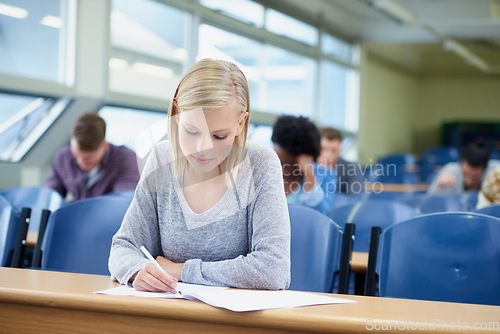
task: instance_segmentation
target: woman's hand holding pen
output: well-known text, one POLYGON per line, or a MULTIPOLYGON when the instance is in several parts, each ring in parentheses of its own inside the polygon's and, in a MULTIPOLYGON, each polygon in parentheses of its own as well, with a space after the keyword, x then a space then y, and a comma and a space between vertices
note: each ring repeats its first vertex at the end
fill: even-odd
POLYGON ((152 263, 148 263, 138 272, 132 277, 133 281, 132 286, 138 291, 164 292, 168 292, 177 293, 176 289, 178 280, 162 271, 153 264, 152 263))
POLYGON ((177 281, 180 280, 183 264, 176 264, 160 256, 158 256, 156 261, 144 246, 141 246, 140 249, 151 262, 147 264, 131 278, 132 284, 136 290, 141 291, 164 292, 171 292, 176 294, 177 281), (162 265, 157 261, 158 260, 162 261, 162 265), (175 273, 173 277, 171 271, 175 273))

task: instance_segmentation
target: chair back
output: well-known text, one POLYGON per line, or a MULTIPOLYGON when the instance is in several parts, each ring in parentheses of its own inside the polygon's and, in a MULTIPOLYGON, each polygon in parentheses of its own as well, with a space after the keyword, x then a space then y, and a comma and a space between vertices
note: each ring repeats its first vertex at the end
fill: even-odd
POLYGON ((459 193, 461 194, 441 195, 424 195, 424 196, 406 200, 402 200, 402 202, 414 208, 418 214, 425 214, 442 212, 446 212, 469 211, 471 208, 473 198, 469 198, 469 193, 459 193))
POLYGON ((417 217, 386 228, 381 237, 378 255, 377 272, 379 276, 379 296, 442 301, 500 305, 500 229, 500 219, 480 214, 455 212, 431 214, 417 217))
POLYGON ((42 269, 80 273, 109 275, 108 264, 112 238, 119 228, 130 203, 130 199, 125 197, 102 196, 74 202, 61 208, 51 214, 48 221, 41 248, 42 253, 41 264, 42 269))
POLYGON ((421 180, 422 182, 430 184, 439 171, 444 165, 450 162, 459 162, 459 152, 457 148, 449 146, 442 146, 428 149, 422 153, 421 158, 421 164, 420 168, 421 180))
POLYGON ((475 210, 476 213, 487 215, 495 217, 500 218, 500 204, 496 204, 496 205, 487 206, 480 209, 475 210))
POLYGON ((107 193, 101 196, 107 196, 122 197, 129 198, 131 202, 135 194, 135 190, 123 190, 125 191, 121 191, 115 192, 107 193))
POLYGON ((16 244, 16 239, 19 223, 19 217, 16 212, 14 208, 4 197, 0 196, 0 267, 6 267, 11 266, 12 258, 16 244))
POLYGON ((0 195, 3 196, 19 211, 24 207, 31 208, 31 214, 29 228, 30 231, 39 231, 40 221, 43 209, 54 211, 64 205, 64 198, 56 191, 47 187, 16 187, 0 191, 0 195))
POLYGON ((358 202, 362 200, 362 196, 358 195, 341 193, 335 193, 333 197, 331 208, 330 210, 349 204, 353 204, 358 202))
POLYGON ((399 154, 392 154, 379 159, 374 167, 372 167, 371 174, 371 181, 374 182, 397 184, 417 184, 421 180, 418 171, 418 166, 414 156, 406 153, 401 153, 399 154))
POLYGON ((417 216, 415 210, 404 204, 394 201, 374 199, 347 205, 336 209, 329 212, 329 217, 342 226, 347 222, 356 224, 356 229, 354 247, 354 252, 368 252, 370 239, 371 229, 372 226, 379 226, 383 229, 388 226, 417 216))
POLYGON ((335 274, 339 269, 342 237, 342 229, 328 217, 313 209, 304 206, 289 204, 289 209, 291 228, 291 283, 289 289, 295 290, 332 293, 335 274))

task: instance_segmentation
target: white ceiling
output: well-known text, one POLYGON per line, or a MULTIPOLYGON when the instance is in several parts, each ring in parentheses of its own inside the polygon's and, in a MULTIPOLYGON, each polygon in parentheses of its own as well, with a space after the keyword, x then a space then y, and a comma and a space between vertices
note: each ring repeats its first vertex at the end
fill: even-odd
POLYGON ((328 30, 349 41, 365 43, 371 51, 393 62, 420 72, 478 72, 478 66, 471 66, 471 61, 454 53, 445 50, 443 43, 448 37, 458 42, 482 61, 488 68, 483 72, 500 74, 500 0, 254 0, 273 6, 278 6, 289 14, 303 17, 312 22, 325 22, 328 30), (404 23, 393 16, 372 6, 378 1, 391 2, 416 18, 417 24, 404 23))
MULTIPOLYGON (((398 23, 385 16, 366 4, 367 0, 279 0, 285 1, 311 17, 318 17, 322 15, 327 24, 343 36, 353 41, 372 41, 406 43, 438 42, 437 37, 421 27, 398 23)), ((392 0, 417 17, 420 22, 431 27, 437 31, 460 40, 500 40, 500 0, 392 0)))

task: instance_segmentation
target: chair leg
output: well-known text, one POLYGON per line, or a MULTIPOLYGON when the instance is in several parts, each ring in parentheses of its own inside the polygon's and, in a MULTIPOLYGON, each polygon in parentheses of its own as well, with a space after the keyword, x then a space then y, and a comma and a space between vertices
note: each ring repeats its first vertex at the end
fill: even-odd
POLYGON ((370 241, 368 262, 365 283, 364 296, 375 296, 376 286, 376 272, 375 274, 377 260, 379 241, 380 236, 381 232, 381 227, 377 226, 373 226, 371 229, 371 234, 370 241))
POLYGON ((346 223, 345 225, 343 239, 342 244, 340 264, 339 281, 338 294, 348 294, 349 289, 350 271, 351 262, 354 240, 355 224, 351 223, 346 223))
POLYGON ((42 254, 41 250, 41 246, 46 228, 49 217, 52 211, 44 209, 42 212, 39 230, 37 241, 34 252, 32 262, 32 267, 35 268, 41 268, 41 258, 42 254))
POLYGON ((30 220, 31 210, 30 208, 24 207, 21 212, 20 221, 18 227, 16 238, 15 246, 12 258, 11 267, 16 268, 21 268, 23 263, 26 245, 26 240, 28 228, 30 220))

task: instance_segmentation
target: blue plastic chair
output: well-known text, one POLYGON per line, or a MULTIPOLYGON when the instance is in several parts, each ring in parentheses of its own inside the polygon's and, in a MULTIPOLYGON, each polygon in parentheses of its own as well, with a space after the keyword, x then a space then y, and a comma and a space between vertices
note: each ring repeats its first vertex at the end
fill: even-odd
POLYGON ((362 197, 359 195, 339 193, 336 193, 333 197, 331 208, 333 209, 336 208, 346 205, 356 203, 362 200, 362 197))
POLYGON ((435 176, 437 175, 439 169, 449 162, 459 162, 459 152, 457 148, 449 146, 442 146, 428 149, 423 152, 421 156, 421 165, 420 167, 421 181, 430 184, 435 176))
POLYGON ((417 197, 410 199, 403 199, 401 202, 414 208, 418 214, 425 214, 443 212, 457 212, 469 211, 473 208, 472 204, 474 196, 477 197, 477 194, 463 193, 458 194, 448 195, 425 195, 421 197, 417 197))
POLYGON ((109 275, 108 264, 112 238, 119 228, 130 203, 130 199, 124 197, 100 196, 71 203, 57 210, 50 215, 41 247, 42 254, 41 261, 41 268, 47 270, 61 271, 79 273, 109 275))
POLYGON ((303 206, 290 204, 289 209, 291 228, 291 283, 289 289, 294 290, 318 292, 322 292, 327 293, 332 292, 335 278, 335 273, 339 270, 342 238, 342 229, 328 217, 313 209, 303 206))
POLYGON ((496 205, 487 206, 480 209, 475 210, 476 213, 487 215, 495 217, 500 218, 500 204, 496 204, 496 205))
POLYGON ((23 207, 27 207, 31 208, 31 212, 29 228, 30 231, 38 231, 40 226, 40 221, 43 209, 54 211, 64 205, 64 198, 56 191, 47 187, 16 187, 0 191, 0 195, 3 196, 20 212, 23 207))
POLYGON ((115 192, 107 193, 101 196, 106 196, 123 197, 128 198, 131 200, 132 200, 135 194, 135 190, 123 190, 125 191, 121 191, 115 192))
POLYGON ((405 153, 398 154, 392 154, 379 159, 376 165, 372 167, 371 174, 371 182, 377 182, 395 184, 416 184, 420 182, 420 177, 418 171, 418 165, 413 155, 405 153))
POLYGON ((380 239, 377 268, 379 279, 379 295, 385 297, 390 297, 454 302, 500 305, 500 224, 500 219, 493 217, 472 213, 459 213, 455 212, 424 215, 386 228, 380 239))
POLYGON ((11 265, 13 253, 16 246, 16 239, 19 223, 19 216, 14 208, 4 197, 0 196, 0 267, 8 267, 11 265))
POLYGON ((393 201, 385 200, 368 200, 357 203, 348 205, 334 209, 328 213, 329 217, 342 226, 347 222, 351 222, 356 224, 355 240, 354 245, 354 251, 359 252, 368 252, 370 239, 371 229, 372 226, 379 226, 383 229, 388 226, 417 216, 415 210, 404 204, 393 201))

